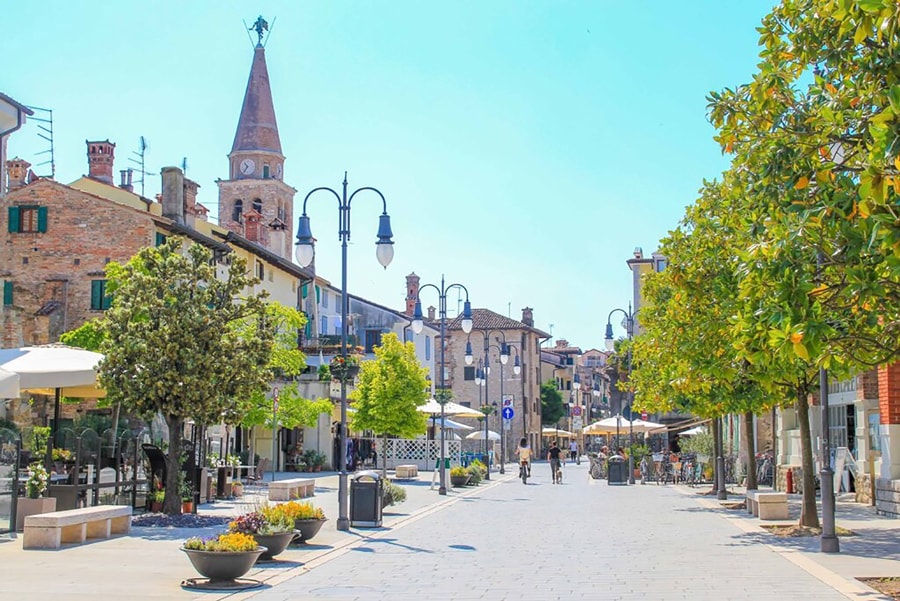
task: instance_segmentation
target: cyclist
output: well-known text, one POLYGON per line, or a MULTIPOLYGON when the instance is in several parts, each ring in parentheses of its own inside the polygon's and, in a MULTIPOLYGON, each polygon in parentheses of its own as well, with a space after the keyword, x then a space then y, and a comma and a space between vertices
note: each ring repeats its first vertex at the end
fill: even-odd
POLYGON ((550 446, 547 457, 551 467, 552 480, 554 484, 561 483, 560 464, 561 449, 557 445, 556 441, 552 441, 550 446))
POLYGON ((519 445, 516 450, 516 454, 519 460, 520 466, 520 470, 527 469, 528 476, 531 477, 531 465, 532 451, 527 442, 527 439, 523 437, 520 441, 519 445))

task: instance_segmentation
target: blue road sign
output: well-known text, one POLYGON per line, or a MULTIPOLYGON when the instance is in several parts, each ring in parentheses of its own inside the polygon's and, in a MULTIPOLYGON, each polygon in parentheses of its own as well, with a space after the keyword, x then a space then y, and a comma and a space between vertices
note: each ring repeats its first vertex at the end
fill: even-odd
POLYGON ((502 414, 503 418, 508 420, 513 418, 514 414, 514 410, 510 407, 504 407, 502 411, 502 414))

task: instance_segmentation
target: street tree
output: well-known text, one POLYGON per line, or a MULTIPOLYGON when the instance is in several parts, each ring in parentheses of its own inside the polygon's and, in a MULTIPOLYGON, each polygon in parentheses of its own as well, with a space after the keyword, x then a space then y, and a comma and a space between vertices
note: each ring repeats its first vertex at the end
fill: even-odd
POLYGON ((354 410, 350 420, 350 427, 358 431, 369 430, 383 438, 382 446, 383 472, 386 477, 386 442, 388 436, 412 438, 426 431, 426 415, 417 409, 428 400, 427 370, 420 365, 412 342, 401 342, 395 333, 387 333, 382 338, 381 345, 375 348, 375 360, 361 362, 357 386, 349 395, 354 410))
POLYGON ((197 244, 186 246, 182 240, 174 236, 158 247, 142 249, 124 265, 108 264, 106 272, 113 301, 102 322, 104 357, 97 373, 111 400, 120 402, 129 411, 147 420, 162 414, 169 432, 164 511, 173 515, 181 512, 178 482, 185 420, 191 419, 200 424, 218 423, 224 413, 241 413, 253 395, 268 388, 271 371, 269 367, 274 334, 267 324, 264 293, 246 294, 258 281, 249 274, 245 261, 235 256, 224 269, 214 261, 211 250, 197 244))
POLYGON ((555 380, 550 379, 541 384, 540 392, 541 398, 541 420, 542 426, 549 426, 556 425, 563 416, 565 412, 562 396, 557 389, 555 380))

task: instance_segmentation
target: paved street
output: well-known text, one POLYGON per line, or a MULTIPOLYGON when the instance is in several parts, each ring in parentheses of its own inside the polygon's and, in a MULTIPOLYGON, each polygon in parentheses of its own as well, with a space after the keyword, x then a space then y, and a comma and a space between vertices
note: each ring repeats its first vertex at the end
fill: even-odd
MULTIPOLYGON (((451 489, 445 498, 430 488, 431 473, 423 472, 418 481, 404 483, 409 500, 385 510, 385 528, 336 531, 333 520, 337 515, 337 475, 317 474, 315 504, 323 507, 330 520, 309 545, 292 546, 275 561, 257 566, 246 576, 263 581, 266 587, 238 594, 202 593, 181 589, 179 582, 196 575, 178 546, 188 535, 211 535, 219 529, 134 528, 131 535, 53 550, 23 551, 20 537, 0 543, 0 569, 4 575, 3 595, 11 599, 90 601, 103 598, 259 601, 306 599, 340 600, 471 599, 499 600, 610 599, 770 600, 796 598, 886 600, 854 579, 859 576, 900 576, 900 521, 877 517, 869 506, 839 502, 837 523, 859 534, 841 539, 841 554, 821 555, 816 538, 779 539, 759 529, 760 522, 739 510, 724 509, 719 502, 685 486, 614 486, 587 478, 587 464, 565 466, 564 485, 551 485, 548 465, 539 462, 527 487, 511 473, 475 488, 451 489)), ((253 500, 203 505, 202 514, 234 515, 253 509, 253 500)), ((797 523, 799 495, 791 495, 791 522, 797 523)))
MULTIPOLYGON (((769 535, 743 532, 718 512, 701 506, 701 498, 671 486, 612 486, 587 478, 587 464, 566 466, 564 485, 552 485, 547 465, 537 464, 528 486, 512 478, 385 532, 375 533, 365 542, 308 565, 309 570, 269 589, 241 597, 268 601, 307 598, 345 600, 398 599, 512 600, 547 599, 761 599, 813 598, 825 601, 848 598, 764 544, 769 535)), ((828 573, 832 581, 850 592, 867 590, 828 573)), ((863 598, 881 598, 869 592, 863 598)))

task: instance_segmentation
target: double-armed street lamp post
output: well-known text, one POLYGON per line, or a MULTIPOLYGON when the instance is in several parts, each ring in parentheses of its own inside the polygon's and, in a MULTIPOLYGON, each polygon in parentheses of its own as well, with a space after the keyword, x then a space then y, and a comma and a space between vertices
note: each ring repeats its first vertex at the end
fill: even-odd
MULTIPOLYGON (((623 313, 625 317, 626 334, 629 341, 633 340, 634 318, 630 302, 627 311, 621 308, 613 309, 609 314, 605 334, 605 342, 607 350, 611 351, 615 349, 611 319, 612 315, 617 312, 623 313)), ((629 484, 635 484, 634 473, 633 442, 633 409, 634 397, 633 392, 630 396, 629 412, 630 432, 629 444, 631 448, 628 453, 629 457, 628 480, 629 484)), ((630 344, 627 353, 627 359, 629 378, 632 367, 631 362, 631 350, 630 344)), ((617 438, 618 436, 618 422, 617 424, 617 438)))
POLYGON ((448 399, 445 383, 445 375, 446 365, 445 361, 446 333, 447 292, 455 288, 464 291, 466 296, 460 326, 464 333, 468 334, 472 330, 473 322, 468 290, 462 284, 456 283, 445 285, 444 275, 442 275, 440 287, 433 284, 427 284, 420 286, 416 296, 412 325, 414 333, 419 334, 423 330, 424 324, 420 296, 422 290, 429 287, 433 288, 439 293, 440 337, 441 341, 440 364, 440 390, 437 399, 441 406, 440 455, 440 464, 439 468, 440 478, 439 495, 446 495, 445 429, 444 425, 445 415, 444 406, 448 399))
MULTIPOLYGON (((500 345, 490 343, 490 335, 496 331, 488 329, 478 329, 483 338, 484 348, 484 357, 483 361, 485 382, 485 405, 487 405, 488 391, 487 380, 490 372, 489 349, 494 348, 499 351, 500 363, 500 384, 501 418, 500 430, 501 444, 501 452, 499 474, 505 474, 505 461, 506 457, 505 438, 505 424, 503 423, 506 418, 502 414, 505 408, 503 404, 504 398, 503 388, 504 384, 504 377, 503 372, 504 366, 509 362, 511 344, 506 342, 505 335, 502 331, 496 330, 500 335, 499 341, 500 345)), ((467 365, 471 365, 474 360, 471 341, 467 338, 466 349, 464 358, 467 365)), ((517 349, 513 368, 514 374, 519 375, 521 368, 517 349)), ((485 436, 487 437, 487 430, 485 436)))
MULTIPOLYGON (((350 212, 352 199, 360 192, 369 191, 375 193, 382 201, 383 211, 379 219, 376 246, 376 256, 380 264, 386 269, 394 255, 390 218, 386 211, 386 201, 384 195, 377 189, 370 187, 360 187, 348 195, 347 173, 345 172, 341 194, 329 187, 319 187, 310 191, 304 199, 299 220, 295 253, 298 264, 302 267, 310 265, 314 257, 314 239, 311 232, 310 221, 306 211, 308 199, 317 192, 329 192, 338 200, 339 220, 339 237, 342 248, 341 281, 341 356, 346 365, 347 359, 347 319, 349 306, 347 288, 347 249, 350 236, 350 212)), ((341 399, 339 469, 339 515, 336 526, 338 530, 349 530, 348 503, 348 481, 346 451, 347 429, 347 410, 346 377, 340 377, 341 399)))

